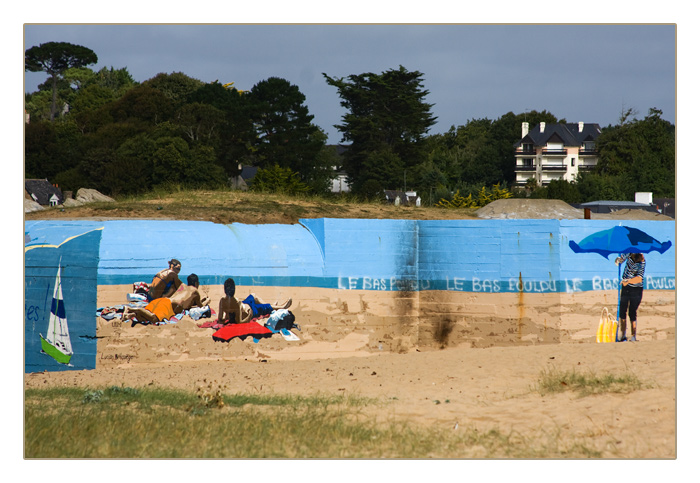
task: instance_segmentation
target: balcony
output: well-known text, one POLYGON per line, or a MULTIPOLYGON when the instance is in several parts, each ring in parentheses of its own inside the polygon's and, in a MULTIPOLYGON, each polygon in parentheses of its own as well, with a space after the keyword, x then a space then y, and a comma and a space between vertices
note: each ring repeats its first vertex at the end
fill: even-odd
POLYGON ((536 170, 536 166, 532 165, 516 165, 515 167, 515 171, 518 172, 535 172, 536 170))
POLYGON ((542 150, 542 155, 545 156, 566 156, 567 154, 567 150, 565 149, 546 149, 546 148, 542 150))
POLYGON ((600 153, 596 150, 586 149, 582 149, 580 150, 579 151, 579 157, 584 156, 598 156, 599 154, 600 153))
POLYGON ((536 154, 536 149, 532 148, 520 148, 516 149, 515 154, 517 156, 535 156, 536 154))
POLYGON ((581 171, 590 171, 595 169, 596 167, 596 165, 592 164, 582 164, 578 166, 578 170, 581 171))
POLYGON ((545 171, 566 171, 568 167, 564 164, 543 164, 542 166, 542 170, 545 171))

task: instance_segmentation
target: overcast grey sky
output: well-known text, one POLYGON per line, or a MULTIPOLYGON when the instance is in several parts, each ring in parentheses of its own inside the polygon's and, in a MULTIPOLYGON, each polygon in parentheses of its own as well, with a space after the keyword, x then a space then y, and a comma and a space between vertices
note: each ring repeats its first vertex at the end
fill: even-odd
MULTIPOLYGON (((472 119, 487 118, 494 120, 511 111, 517 114, 529 110, 546 110, 570 122, 582 121, 607 125, 616 124, 623 109, 634 108, 642 119, 651 107, 662 109, 664 118, 675 124, 676 74, 676 25, 480 25, 476 24, 434 25, 51 25, 26 25, 24 49, 50 41, 69 42, 91 48, 100 59, 93 69, 126 67, 136 81, 142 82, 160 73, 180 72, 205 82, 235 82, 236 88, 247 89, 272 76, 281 77, 298 86, 317 125, 329 135, 329 143, 340 143, 341 135, 332 125, 341 123, 344 112, 336 89, 326 83, 321 73, 336 77, 395 69, 401 66, 423 73, 424 87, 430 92, 425 101, 433 104, 432 113, 439 118, 430 133, 441 133, 472 119)), ((32 92, 48 77, 43 73, 25 73, 25 91, 32 92)))

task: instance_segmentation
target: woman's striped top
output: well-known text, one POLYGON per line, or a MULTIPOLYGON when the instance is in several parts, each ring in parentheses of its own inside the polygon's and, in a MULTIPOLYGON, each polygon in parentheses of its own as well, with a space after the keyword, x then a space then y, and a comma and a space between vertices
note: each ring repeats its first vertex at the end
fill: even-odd
POLYGON ((625 254, 621 256, 626 262, 625 268, 622 277, 624 279, 630 279, 636 276, 642 276, 642 283, 630 283, 626 286, 631 287, 643 287, 645 267, 646 263, 645 261, 640 262, 636 263, 630 258, 630 254, 625 254))

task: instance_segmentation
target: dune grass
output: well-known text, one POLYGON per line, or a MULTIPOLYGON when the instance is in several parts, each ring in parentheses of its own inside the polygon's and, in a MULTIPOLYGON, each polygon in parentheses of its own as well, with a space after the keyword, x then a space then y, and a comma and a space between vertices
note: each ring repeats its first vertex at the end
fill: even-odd
POLYGON ((165 185, 143 194, 115 196, 113 202, 97 202, 71 207, 53 207, 25 214, 26 219, 102 217, 115 218, 170 219, 204 221, 227 224, 236 222, 250 224, 273 223, 298 223, 299 219, 306 218, 415 219, 439 219, 455 217, 472 217, 475 209, 447 210, 433 206, 395 206, 380 200, 366 200, 351 194, 301 195, 234 191, 227 188, 194 190, 177 185, 165 185))
POLYGON ((503 433, 497 430, 479 431, 473 428, 454 429, 414 426, 402 421, 379 422, 365 414, 369 409, 381 410, 384 403, 374 400, 344 396, 234 395, 223 394, 217 387, 194 393, 153 388, 143 389, 113 387, 102 389, 67 388, 29 389, 25 392, 25 458, 179 458, 296 458, 361 458, 365 459, 384 458, 532 458, 571 457, 578 458, 601 457, 600 453, 577 441, 562 441, 550 435, 525 436, 517 433, 503 433))
POLYGON ((541 372, 540 377, 537 382, 536 389, 542 395, 567 391, 574 391, 580 396, 607 393, 628 393, 646 387, 634 373, 615 374, 607 373, 600 375, 593 373, 582 373, 573 369, 566 371, 555 368, 549 368, 541 372))

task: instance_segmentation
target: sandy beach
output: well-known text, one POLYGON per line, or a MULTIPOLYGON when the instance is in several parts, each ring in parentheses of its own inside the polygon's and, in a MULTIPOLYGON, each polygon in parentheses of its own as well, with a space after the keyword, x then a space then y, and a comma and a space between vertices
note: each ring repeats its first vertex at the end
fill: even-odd
MULTIPOLYGON (((393 419, 423 425, 433 425, 462 431, 474 428, 484 431, 495 429, 507 433, 513 432, 528 438, 557 438, 563 444, 580 443, 600 452, 604 458, 676 458, 676 340, 657 340, 612 344, 579 343, 485 348, 453 347, 447 349, 393 353, 352 351, 353 337, 336 344, 338 357, 318 356, 328 352, 323 342, 308 343, 303 354, 290 349, 271 357, 265 354, 265 339, 256 344, 251 339, 231 341, 235 345, 249 346, 253 355, 243 359, 157 363, 135 363, 131 361, 94 370, 25 374, 25 388, 57 386, 102 387, 121 385, 132 387, 158 386, 193 390, 211 383, 225 387, 228 393, 327 395, 352 395, 374 398, 383 404, 369 406, 379 421, 393 419), (643 383, 644 388, 630 392, 580 396, 571 391, 542 395, 535 387, 544 370, 567 371, 572 369, 584 374, 635 374, 643 383)), ((465 456, 477 458, 482 456, 476 452, 465 456)))

